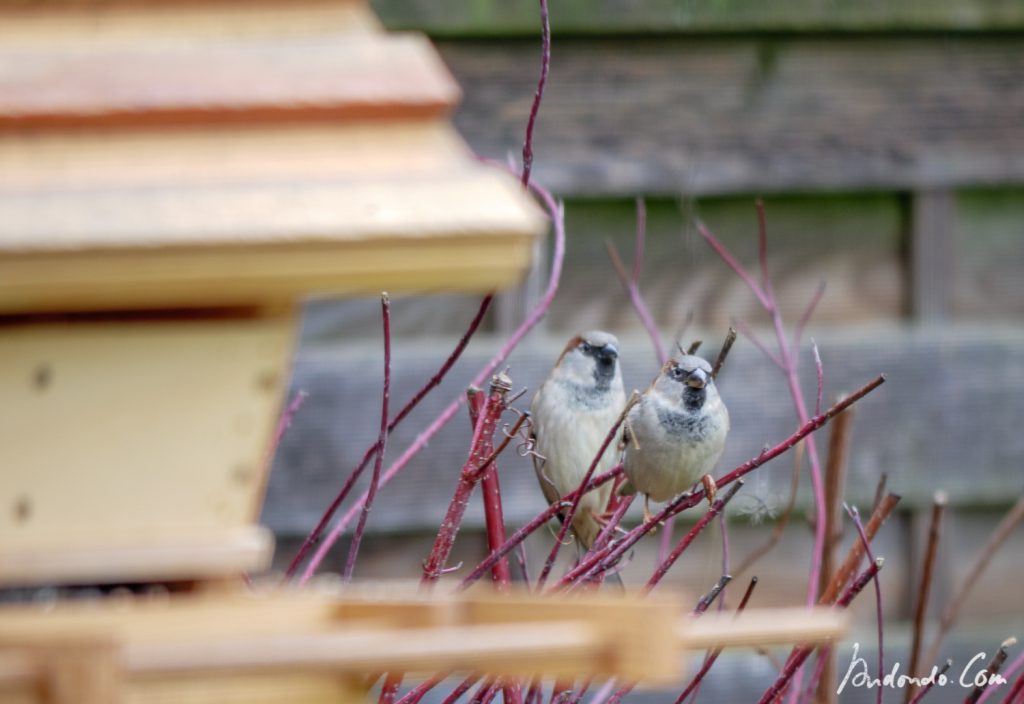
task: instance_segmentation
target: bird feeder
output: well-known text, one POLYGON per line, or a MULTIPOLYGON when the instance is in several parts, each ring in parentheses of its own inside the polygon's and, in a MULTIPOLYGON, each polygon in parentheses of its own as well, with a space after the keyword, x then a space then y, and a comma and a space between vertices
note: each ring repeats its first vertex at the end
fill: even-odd
POLYGON ((362 2, 303 0, 298 2, 110 3, 18 3, 0 8, 0 392, 0 585, 215 579, 268 566, 273 540, 257 523, 266 486, 271 439, 287 384, 300 301, 310 296, 389 292, 492 291, 522 278, 544 218, 513 177, 477 162, 448 121, 460 91, 426 38, 384 34, 362 2))

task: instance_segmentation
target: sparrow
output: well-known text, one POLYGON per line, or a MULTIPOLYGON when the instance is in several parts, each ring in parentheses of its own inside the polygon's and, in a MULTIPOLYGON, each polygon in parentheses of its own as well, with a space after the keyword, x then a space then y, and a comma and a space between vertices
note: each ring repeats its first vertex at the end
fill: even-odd
MULTIPOLYGON (((599 449, 624 408, 626 399, 618 360, 618 342, 614 335, 601 331, 593 331, 571 338, 548 376, 538 389, 531 403, 532 432, 534 437, 534 468, 543 493, 550 504, 578 488, 599 449)), ((603 527, 602 516, 606 510, 612 485, 606 484, 585 494, 581 499, 571 526, 581 548, 588 550, 603 527)), ((614 448, 621 438, 620 430, 596 465, 595 475, 610 470, 616 462, 614 448)))
POLYGON ((714 500, 716 486, 710 474, 721 456, 730 425, 728 411, 719 395, 712 376, 712 367, 706 360, 694 355, 686 355, 677 360, 668 360, 657 377, 627 414, 625 426, 623 461, 626 480, 619 488, 619 495, 629 495, 639 492, 645 495, 644 517, 650 521, 649 500, 668 501, 701 480, 704 485, 709 502, 714 500))

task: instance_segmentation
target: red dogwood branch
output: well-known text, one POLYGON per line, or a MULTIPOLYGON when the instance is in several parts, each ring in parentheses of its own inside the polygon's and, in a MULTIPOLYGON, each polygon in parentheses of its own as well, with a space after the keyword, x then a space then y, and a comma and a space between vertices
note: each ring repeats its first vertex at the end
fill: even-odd
POLYGON ((385 452, 388 429, 388 411, 390 391, 391 357, 390 304, 388 294, 384 293, 381 298, 383 334, 383 347, 384 365, 380 430, 377 443, 378 448, 368 494, 349 549, 344 575, 344 581, 351 581, 356 561, 370 511, 378 488, 383 460, 385 452))
POLYGON ((430 553, 423 567, 422 586, 429 586, 440 578, 452 548, 470 497, 477 483, 488 471, 493 462, 486 462, 492 453, 492 440, 498 420, 506 407, 505 400, 512 383, 503 375, 498 375, 492 382, 474 431, 469 457, 463 467, 453 496, 430 553))

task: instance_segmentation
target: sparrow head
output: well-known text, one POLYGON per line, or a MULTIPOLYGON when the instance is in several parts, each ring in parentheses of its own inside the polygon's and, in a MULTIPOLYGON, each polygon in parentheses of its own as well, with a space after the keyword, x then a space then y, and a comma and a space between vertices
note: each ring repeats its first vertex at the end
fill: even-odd
POLYGON ((661 393, 671 398, 681 399, 687 410, 695 411, 701 409, 709 395, 717 395, 712 377, 712 367, 705 359, 692 355, 687 355, 677 360, 670 359, 665 365, 662 373, 655 383, 655 388, 661 393))
POLYGON ((600 389, 607 389, 615 378, 619 376, 618 355, 618 340, 614 335, 601 331, 592 331, 572 338, 563 352, 558 366, 563 375, 577 384, 586 385, 595 385, 600 389))

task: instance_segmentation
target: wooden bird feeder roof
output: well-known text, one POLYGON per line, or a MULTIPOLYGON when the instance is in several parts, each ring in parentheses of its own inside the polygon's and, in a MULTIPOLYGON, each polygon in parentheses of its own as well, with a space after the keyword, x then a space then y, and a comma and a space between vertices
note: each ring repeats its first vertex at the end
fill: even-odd
POLYGON ((384 35, 362 3, 305 0, 293 3, 61 3, 0 8, 0 313, 271 304, 310 295, 405 291, 484 291, 513 284, 524 272, 544 218, 511 176, 477 162, 448 122, 460 92, 429 43, 418 35, 384 35))

